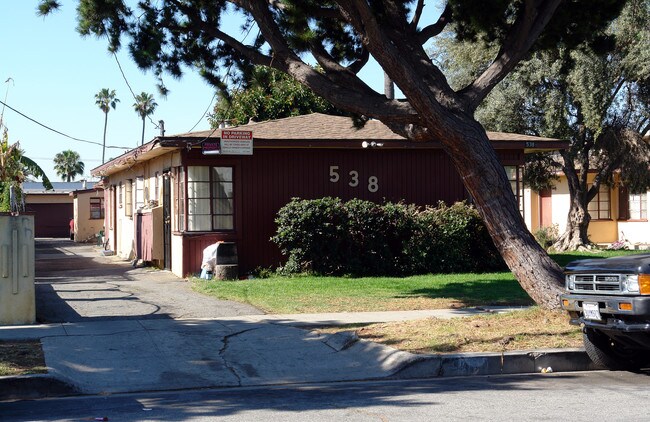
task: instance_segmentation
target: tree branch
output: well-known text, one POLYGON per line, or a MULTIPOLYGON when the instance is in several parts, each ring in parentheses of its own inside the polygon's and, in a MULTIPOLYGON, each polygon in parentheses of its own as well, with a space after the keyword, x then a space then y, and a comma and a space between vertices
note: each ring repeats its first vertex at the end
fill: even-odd
POLYGON ((408 103, 388 100, 371 89, 350 71, 330 58, 326 51, 317 49, 313 50, 326 70, 330 68, 331 74, 323 75, 301 60, 288 46, 282 33, 277 26, 273 16, 265 3, 252 0, 234 0, 238 5, 249 12, 256 21, 265 40, 269 45, 273 52, 272 58, 267 65, 287 73, 299 82, 308 87, 318 95, 326 99, 339 108, 378 119, 385 122, 393 122, 401 124, 410 124, 419 122, 418 114, 408 103), (342 69, 344 73, 336 73, 335 70, 342 69), (331 78, 340 78, 335 81, 331 78))
POLYGON ((418 0, 418 2, 414 12, 413 18, 410 25, 414 30, 417 29, 423 10, 424 6, 424 0, 418 0))
POLYGON ((361 56, 347 67, 349 70, 355 74, 358 74, 364 66, 368 63, 370 56, 370 55, 369 51, 365 48, 364 49, 363 47, 361 56))
MULTIPOLYGON (((188 6, 176 0, 170 0, 181 12, 185 14, 190 21, 193 27, 197 28, 202 32, 214 38, 222 41, 255 64, 264 65, 268 66, 272 59, 271 57, 263 54, 255 49, 245 45, 233 37, 215 27, 202 19, 197 9, 188 6)), ((188 27, 176 26, 171 29, 181 32, 190 33, 193 31, 188 27)))
POLYGON ((523 7, 505 39, 497 56, 490 66, 471 84, 459 92, 473 111, 482 101, 494 87, 500 81, 523 59, 550 20, 561 0, 525 0, 523 7))
POLYGON ((426 27, 421 30, 418 37, 421 44, 425 43, 430 39, 440 34, 444 29, 451 21, 452 17, 451 9, 448 2, 443 12, 439 18, 437 22, 426 27))

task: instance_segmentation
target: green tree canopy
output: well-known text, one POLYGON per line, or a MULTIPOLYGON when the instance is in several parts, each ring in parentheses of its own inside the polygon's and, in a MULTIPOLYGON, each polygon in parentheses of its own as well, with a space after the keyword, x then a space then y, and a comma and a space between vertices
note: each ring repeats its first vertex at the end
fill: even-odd
POLYGON ((218 127, 220 123, 226 122, 232 125, 246 124, 249 120, 262 121, 307 114, 317 112, 326 114, 343 115, 344 113, 303 85, 287 74, 266 66, 256 66, 248 75, 243 87, 229 91, 227 95, 221 94, 219 100, 214 108, 214 112, 210 117, 210 121, 213 127, 218 127))
POLYGON ((73 181, 77 175, 83 175, 85 164, 80 160, 80 156, 77 152, 70 150, 66 150, 56 154, 54 158, 55 170, 58 176, 63 180, 67 182, 73 181))
MULTIPOLYGON (((613 185, 615 172, 619 174, 623 185, 632 192, 646 191, 650 185, 650 149, 642 137, 650 128, 650 97, 648 93, 650 78, 650 51, 647 47, 650 39, 650 0, 635 0, 628 2, 622 13, 599 38, 575 47, 536 52, 496 87, 477 111, 477 117, 487 129, 530 134, 570 140, 570 148, 560 154, 538 154, 530 156, 526 170, 526 182, 537 191, 551 186, 559 170, 567 177, 571 204, 565 232, 554 247, 559 250, 576 249, 589 245, 587 231, 589 223, 588 203, 597 195, 601 184, 613 185), (588 172, 592 172, 594 179, 588 179, 588 172)), ((460 86, 488 65, 495 46, 485 43, 459 42, 449 35, 443 39, 433 55, 447 73, 452 83, 460 86)))
MULTIPOLYGON (((523 287, 539 304, 556 308, 563 278, 560 268, 545 254, 525 227, 504 170, 483 128, 473 117, 476 109, 497 84, 506 77, 531 50, 576 44, 580 41, 601 35, 607 23, 619 13, 624 2, 613 0, 503 0, 486 2, 477 0, 446 0, 441 11, 437 2, 384 0, 319 1, 311 0, 224 0, 207 2, 200 0, 143 0, 134 5, 123 0, 80 0, 78 8, 80 34, 107 37, 110 50, 117 50, 126 42, 134 60, 142 69, 151 69, 160 77, 164 72, 180 77, 184 65, 195 69, 220 90, 227 91, 224 74, 241 79, 252 65, 265 65, 287 73, 335 106, 352 114, 380 120, 397 133, 416 141, 439 141, 447 152, 486 224, 493 241, 523 287), (497 47, 495 55, 482 73, 460 89, 452 88, 438 66, 431 61, 424 46, 451 24, 460 38, 471 40, 489 40, 497 47), (358 75, 372 56, 406 97, 402 100, 390 98, 371 89, 358 75), (242 32, 232 31, 227 25, 234 16, 242 17, 242 32), (310 65, 311 58, 316 61, 321 71, 310 65)), ((41 0, 39 12, 46 14, 60 6, 58 0, 41 0)))

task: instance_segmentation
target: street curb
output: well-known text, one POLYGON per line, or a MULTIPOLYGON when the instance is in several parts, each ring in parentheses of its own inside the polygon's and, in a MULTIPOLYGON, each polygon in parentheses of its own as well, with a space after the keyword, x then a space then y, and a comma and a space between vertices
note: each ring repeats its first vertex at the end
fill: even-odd
POLYGON ((0 401, 13 400, 32 399, 48 397, 56 397, 74 395, 80 394, 79 390, 69 383, 60 380, 49 374, 34 374, 30 375, 4 376, 0 377, 0 401))
POLYGON ((409 363, 387 378, 398 379, 431 378, 443 377, 518 374, 534 373, 586 371, 599 369, 589 358, 584 350, 578 349, 546 349, 526 352, 480 353, 473 353, 442 355, 422 355, 409 363))
MULTIPOLYGON (((472 353, 441 355, 419 355, 392 374, 381 379, 422 379, 444 377, 526 374, 545 372, 565 372, 599 370, 591 361, 583 349, 548 349, 542 350, 495 353, 472 353)), ((33 375, 11 376, 0 377, 0 401, 76 395, 82 394, 76 387, 49 374, 37 374, 33 375)))

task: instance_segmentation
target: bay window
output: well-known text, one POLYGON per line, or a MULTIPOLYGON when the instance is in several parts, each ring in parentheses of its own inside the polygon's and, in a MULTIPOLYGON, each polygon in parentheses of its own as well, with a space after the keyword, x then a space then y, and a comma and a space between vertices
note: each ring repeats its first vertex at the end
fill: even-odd
POLYGON ((221 231, 234 229, 234 208, 233 167, 187 166, 187 231, 221 231))

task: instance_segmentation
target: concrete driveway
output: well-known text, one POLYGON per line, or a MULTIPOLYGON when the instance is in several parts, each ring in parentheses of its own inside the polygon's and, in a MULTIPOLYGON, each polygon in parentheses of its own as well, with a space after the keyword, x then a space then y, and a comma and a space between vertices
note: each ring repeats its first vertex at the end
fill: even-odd
POLYGON ((116 257, 103 257, 94 245, 80 244, 64 239, 36 239, 36 296, 37 320, 41 323, 66 322, 87 322, 95 320, 132 319, 181 319, 212 318, 264 314, 260 310, 248 305, 230 301, 221 301, 192 291, 188 282, 178 278, 170 272, 151 268, 133 268, 130 264, 116 257))

